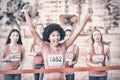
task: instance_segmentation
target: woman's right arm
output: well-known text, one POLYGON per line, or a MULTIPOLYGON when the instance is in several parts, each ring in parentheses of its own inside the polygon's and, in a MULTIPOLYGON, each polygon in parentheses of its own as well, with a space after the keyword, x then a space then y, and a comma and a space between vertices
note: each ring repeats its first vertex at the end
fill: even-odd
POLYGON ((23 9, 25 16, 26 20, 29 28, 35 40, 35 41, 40 47, 41 48, 43 40, 42 42, 42 40, 39 36, 37 32, 36 32, 34 28, 31 20, 28 14, 28 10, 24 8, 24 11, 23 9))
POLYGON ((35 53, 34 50, 35 52, 34 47, 35 42, 33 38, 32 37, 31 42, 30 48, 28 54, 30 56, 34 56, 35 53))
POLYGON ((2 63, 6 62, 10 60, 10 55, 5 56, 6 47, 4 45, 4 49, 2 49, 1 60, 0 60, 2 63))

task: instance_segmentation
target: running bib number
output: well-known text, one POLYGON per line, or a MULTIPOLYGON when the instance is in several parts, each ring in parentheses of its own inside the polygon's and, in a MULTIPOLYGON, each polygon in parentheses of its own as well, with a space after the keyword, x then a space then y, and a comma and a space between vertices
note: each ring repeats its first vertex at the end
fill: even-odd
POLYGON ((20 54, 10 54, 10 61, 15 62, 17 62, 21 60, 21 58, 20 54))
POLYGON ((48 55, 48 65, 51 66, 62 66, 63 64, 63 56, 61 55, 48 55))
POLYGON ((104 56, 102 55, 94 55, 93 57, 93 61, 97 63, 102 63, 104 60, 104 56))
POLYGON ((73 54, 66 54, 66 61, 68 62, 72 62, 73 58, 73 54))
POLYGON ((38 53, 41 51, 40 47, 38 45, 35 45, 34 49, 35 47, 35 52, 38 53))

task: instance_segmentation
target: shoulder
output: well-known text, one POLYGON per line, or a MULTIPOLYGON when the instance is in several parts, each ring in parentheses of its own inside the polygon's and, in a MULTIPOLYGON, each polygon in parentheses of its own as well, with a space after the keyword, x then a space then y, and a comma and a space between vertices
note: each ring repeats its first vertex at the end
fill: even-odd
POLYGON ((105 53, 109 51, 109 49, 110 49, 108 45, 104 44, 104 47, 105 53))
POLYGON ((74 50, 75 49, 79 49, 78 45, 74 44, 73 45, 74 50))
POLYGON ((3 49, 6 50, 9 48, 9 44, 5 45, 4 44, 3 49))
POLYGON ((60 43, 59 42, 60 46, 65 46, 66 45, 66 41, 60 43))
POLYGON ((25 48, 22 44, 21 47, 23 50, 25 48))
POLYGON ((66 42, 66 41, 59 43, 59 47, 66 49, 68 49, 66 42))
POLYGON ((42 41, 42 44, 41 49, 45 49, 51 46, 50 45, 48 42, 46 42, 42 41))
POLYGON ((5 48, 9 45, 7 44, 2 46, 4 47, 2 48, 5 48))
POLYGON ((104 48, 107 49, 109 48, 109 46, 105 44, 104 43, 104 48))
POLYGON ((22 48, 20 49, 25 50, 25 47, 23 45, 19 44, 18 43, 19 48, 22 48))
POLYGON ((7 48, 10 46, 7 45, 5 45, 1 47, 1 51, 5 51, 9 49, 7 48))
POLYGON ((62 47, 63 45, 65 48, 69 48, 67 46, 67 42, 65 41, 62 43, 62 47))

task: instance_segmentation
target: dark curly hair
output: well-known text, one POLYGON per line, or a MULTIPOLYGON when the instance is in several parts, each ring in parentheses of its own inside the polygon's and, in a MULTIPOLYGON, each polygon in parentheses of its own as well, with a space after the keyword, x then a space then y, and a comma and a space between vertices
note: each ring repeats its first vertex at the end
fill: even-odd
POLYGON ((59 32, 60 36, 60 40, 63 40, 65 36, 65 32, 62 27, 58 24, 54 23, 48 25, 46 25, 48 26, 44 28, 43 37, 43 41, 45 41, 50 42, 49 37, 52 32, 57 31, 59 32))

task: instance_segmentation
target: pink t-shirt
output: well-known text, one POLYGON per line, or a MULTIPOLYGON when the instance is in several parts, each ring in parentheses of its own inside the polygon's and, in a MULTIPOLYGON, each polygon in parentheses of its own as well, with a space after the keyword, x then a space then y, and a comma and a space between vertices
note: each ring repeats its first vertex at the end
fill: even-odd
POLYGON ((34 56, 33 61, 34 64, 44 64, 43 56, 42 55, 41 50, 39 46, 34 44, 33 47, 34 45, 34 50, 37 54, 38 55, 34 56))
POLYGON ((76 45, 73 45, 72 50, 66 52, 66 67, 69 68, 73 68, 74 65, 69 65, 68 62, 73 62, 75 60, 76 56, 76 50, 75 52, 76 48, 75 49, 76 45))
MULTIPOLYGON (((42 51, 41 51, 43 55, 44 59, 44 61, 45 69, 54 68, 64 68, 65 66, 65 54, 67 49, 65 41, 64 43, 60 43, 57 50, 56 51, 50 47, 50 44, 48 43, 43 42, 42 47, 42 51)), ((57 72, 54 72, 50 73, 46 73, 44 74, 44 78, 42 79, 47 80, 65 80, 65 75, 66 74, 57 72)))
POLYGON ((19 67, 22 60, 23 59, 22 54, 23 53, 22 50, 22 45, 19 45, 18 43, 18 50, 16 52, 12 52, 10 49, 10 45, 8 45, 10 44, 6 45, 4 53, 4 58, 8 56, 9 54, 11 56, 11 60, 6 62, 6 64, 5 69, 8 70, 15 70, 19 67))

